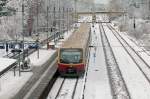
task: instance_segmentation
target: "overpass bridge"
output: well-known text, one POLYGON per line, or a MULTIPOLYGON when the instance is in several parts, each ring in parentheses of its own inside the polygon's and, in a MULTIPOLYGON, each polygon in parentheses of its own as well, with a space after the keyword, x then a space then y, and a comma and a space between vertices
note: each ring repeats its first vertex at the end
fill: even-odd
MULTIPOLYGON (((92 16, 92 21, 85 22, 88 23, 110 23, 111 22, 110 17, 113 15, 126 15, 127 12, 123 11, 91 11, 87 12, 78 12, 74 13, 75 20, 79 20, 81 16, 92 16), (99 20, 98 22, 97 17, 99 15, 103 15, 106 17, 104 19, 106 20, 100 20, 102 21, 99 20)), ((76 21, 78 23, 82 23, 84 22, 76 21)))

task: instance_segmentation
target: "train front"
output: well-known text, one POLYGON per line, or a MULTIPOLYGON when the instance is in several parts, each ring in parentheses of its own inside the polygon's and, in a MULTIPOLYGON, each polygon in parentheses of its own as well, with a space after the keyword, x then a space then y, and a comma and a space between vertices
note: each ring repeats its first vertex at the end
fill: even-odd
POLYGON ((83 74, 85 70, 85 66, 83 56, 83 49, 77 48, 62 48, 60 49, 58 55, 59 53, 58 60, 58 70, 61 76, 79 76, 83 74))

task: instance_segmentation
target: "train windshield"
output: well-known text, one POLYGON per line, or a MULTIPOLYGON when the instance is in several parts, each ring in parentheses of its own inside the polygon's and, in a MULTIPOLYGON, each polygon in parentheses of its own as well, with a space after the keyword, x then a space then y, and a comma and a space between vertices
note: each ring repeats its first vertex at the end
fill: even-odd
POLYGON ((81 63, 82 61, 82 50, 80 49, 63 49, 62 51, 61 49, 60 58, 60 62, 63 63, 69 64, 71 63, 78 64, 76 63, 81 63))

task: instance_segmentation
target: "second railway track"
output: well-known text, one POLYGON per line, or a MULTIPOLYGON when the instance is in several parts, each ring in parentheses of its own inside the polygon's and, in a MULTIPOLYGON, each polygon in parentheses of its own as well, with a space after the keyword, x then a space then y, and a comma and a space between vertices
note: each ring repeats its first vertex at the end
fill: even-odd
MULTIPOLYGON (((105 33, 106 37, 108 38, 108 42, 109 42, 112 49, 113 54, 114 52, 114 56, 116 59, 116 61, 120 70, 123 79, 127 89, 130 96, 130 99, 147 99, 149 96, 150 87, 149 76, 149 69, 148 64, 145 63, 144 59, 140 58, 138 53, 131 48, 133 47, 129 45, 127 41, 120 37, 118 33, 107 24, 103 24, 103 27, 106 32, 105 33)), ((111 58, 109 61, 112 60, 111 58)))
POLYGON ((139 69, 143 74, 149 83, 150 83, 150 68, 149 64, 147 64, 145 60, 133 49, 135 48, 132 48, 132 46, 128 44, 129 43, 125 41, 120 34, 116 31, 115 30, 114 28, 109 25, 107 25, 110 30, 111 30, 114 35, 118 40, 124 48, 126 51, 130 56, 135 63, 139 69))
POLYGON ((131 99, 130 95, 128 91, 127 86, 125 82, 119 67, 115 57, 114 53, 110 44, 107 37, 104 29, 103 24, 100 24, 100 35, 101 37, 104 50, 106 63, 107 64, 107 68, 110 82, 110 84, 112 91, 113 99, 131 99))

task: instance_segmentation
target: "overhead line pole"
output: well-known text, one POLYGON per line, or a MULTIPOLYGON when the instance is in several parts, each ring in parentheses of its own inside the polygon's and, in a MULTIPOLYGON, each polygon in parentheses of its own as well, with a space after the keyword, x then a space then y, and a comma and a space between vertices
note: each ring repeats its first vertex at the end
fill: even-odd
POLYGON ((75 17, 74 15, 75 19, 75 30, 77 27, 77 23, 76 25, 77 21, 77 0, 75 0, 75 6, 74 4, 75 8, 75 17))
POLYGON ((39 20, 38 16, 39 12, 39 7, 38 9, 39 5, 38 7, 39 1, 40 0, 37 0, 37 36, 36 34, 37 38, 36 40, 37 44, 37 57, 39 60, 39 34, 38 29, 39 25, 38 20, 39 20))
POLYGON ((61 11, 60 4, 60 0, 59 1, 59 23, 58 21, 59 27, 59 37, 60 39, 61 31, 61 11))
MULTIPOLYGON (((56 9, 54 4, 53 14, 54 13, 53 26, 54 28, 52 29, 56 28, 56 24, 55 17, 56 19, 55 15, 55 11, 56 9)), ((56 36, 55 38, 56 34, 53 30, 54 34, 54 42, 56 45, 56 36)))
POLYGON ((48 50, 48 46, 49 40, 48 41, 49 35, 48 36, 49 33, 49 8, 47 4, 47 48, 48 50))

